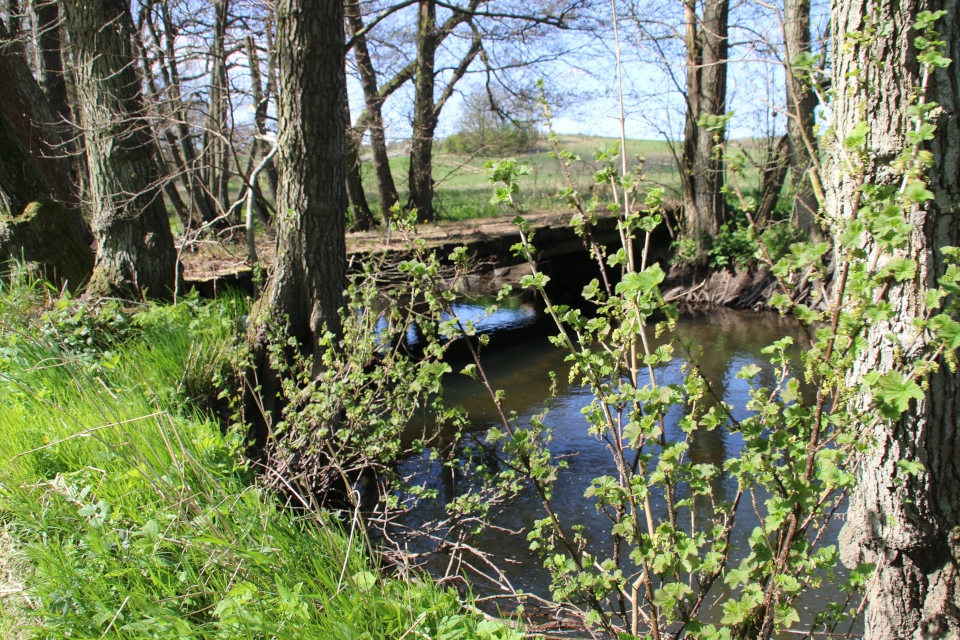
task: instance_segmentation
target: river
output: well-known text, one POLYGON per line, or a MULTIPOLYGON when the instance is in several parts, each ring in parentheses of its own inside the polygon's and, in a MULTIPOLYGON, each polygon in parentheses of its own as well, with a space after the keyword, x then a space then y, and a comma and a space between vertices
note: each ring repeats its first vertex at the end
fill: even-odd
MULTIPOLYGON (((581 409, 593 400, 590 390, 568 380, 569 365, 564 361, 565 353, 548 342, 547 335, 556 332, 532 305, 515 299, 492 316, 482 319, 487 299, 458 304, 457 315, 479 320, 478 328, 495 334, 494 345, 483 353, 482 361, 493 388, 505 390, 505 409, 516 412, 520 425, 544 410, 549 392, 549 371, 556 371, 559 385, 545 422, 553 430, 552 455, 566 459, 570 468, 560 474, 552 504, 564 526, 583 525, 588 548, 602 557, 610 557, 609 520, 583 495, 593 477, 617 474, 605 444, 589 434, 581 409)), ((680 317, 675 333, 685 342, 693 341, 704 349, 699 367, 717 394, 730 404, 738 421, 748 416, 749 385, 735 376, 744 365, 757 364, 764 368, 757 383, 769 387, 775 384, 764 347, 789 334, 799 346, 803 340, 797 322, 777 314, 717 310, 701 315, 680 317)), ((549 597, 550 578, 539 555, 529 550, 525 535, 512 535, 505 530, 526 532, 545 513, 533 491, 528 491, 498 512, 492 521, 497 527, 469 540, 476 548, 504 559, 502 567, 514 589, 549 597)), ((474 433, 481 434, 500 425, 489 395, 479 383, 463 374, 449 374, 444 385, 445 400, 468 411, 474 433)), ((739 434, 720 429, 694 432, 688 456, 695 463, 710 463, 718 467, 741 450, 743 442, 739 434)), ((807 592, 798 603, 803 629, 826 603, 842 597, 828 579, 826 586, 807 592)), ((430 486, 439 490, 438 503, 446 503, 467 488, 466 483, 446 471, 433 477, 430 486)), ((745 549, 747 537, 758 522, 753 510, 742 504, 733 545, 745 549)), ((683 358, 681 351, 675 360, 656 371, 660 385, 681 382, 683 358)), ((730 500, 736 494, 736 481, 721 475, 713 485, 717 500, 730 500)), ((499 587, 472 576, 474 593, 484 595, 502 592, 499 587)), ((678 424, 680 409, 668 413, 668 438, 683 439, 678 424)), ((653 502, 655 516, 666 518, 665 504, 662 499, 653 502)), ((450 571, 445 560, 429 567, 435 574, 450 571)), ((835 541, 840 523, 830 525, 827 537, 835 541)), ((428 508, 417 516, 427 520, 440 514, 428 508)), ((729 595, 719 583, 713 590, 722 599, 729 595)), ((707 617, 718 621, 721 614, 717 606, 707 617)), ((736 550, 731 566, 736 566, 744 552, 736 550)), ((457 372, 467 361, 451 362, 457 372)), ((408 519, 405 524, 416 527, 416 519, 408 519)), ((419 463, 411 460, 410 469, 419 463)))

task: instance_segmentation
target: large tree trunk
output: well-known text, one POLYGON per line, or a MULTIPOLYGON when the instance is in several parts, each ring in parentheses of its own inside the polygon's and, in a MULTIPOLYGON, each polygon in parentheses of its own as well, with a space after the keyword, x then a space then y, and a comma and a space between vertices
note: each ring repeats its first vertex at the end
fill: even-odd
MULTIPOLYGON (((304 350, 316 353, 315 366, 319 364, 319 341, 325 329, 339 335, 341 328, 339 315, 346 283, 345 225, 347 204, 345 188, 345 110, 346 92, 342 3, 310 0, 279 0, 277 4, 277 35, 280 92, 278 131, 280 179, 278 199, 278 257, 259 307, 260 321, 253 326, 260 331, 255 338, 261 349, 267 338, 263 329, 267 313, 275 319, 288 319, 287 335, 296 339, 304 350)), ((261 361, 261 382, 268 376, 261 361)))
POLYGON ((85 284, 93 270, 94 254, 75 225, 63 223, 68 219, 64 205, 53 197, 53 191, 34 159, 24 146, 10 119, 0 110, 0 264, 13 259, 42 265, 48 272, 43 275, 60 286, 66 285, 73 292, 85 284))
POLYGON ((48 100, 57 124, 68 134, 70 133, 69 124, 72 120, 72 113, 70 109, 63 63, 60 30, 60 14, 57 0, 39 0, 34 3, 35 16, 39 33, 38 43, 40 48, 39 57, 41 64, 40 84, 48 100))
MULTIPOLYGON (((390 211, 399 199, 389 163, 382 112, 382 106, 384 99, 379 92, 376 74, 364 35, 355 36, 354 52, 364 94, 366 110, 357 123, 357 127, 366 126, 369 132, 373 167, 381 203, 382 214, 384 222, 389 222, 390 211), (365 114, 369 114, 369 122, 361 122, 365 114)), ((364 28, 359 1, 347 2, 346 9, 351 31, 355 34, 364 28)))
POLYGON ((141 84, 132 47, 132 25, 128 3, 122 0, 67 0, 62 5, 76 61, 81 114, 85 129, 94 228, 99 244, 96 266, 88 291, 93 295, 131 294, 164 297, 173 291, 178 278, 176 256, 170 227, 157 180, 153 138, 144 115, 144 106, 140 90, 141 84))
POLYGON ((21 54, 25 51, 24 40, 25 35, 22 28, 23 11, 20 4, 20 0, 6 0, 5 4, 7 17, 7 23, 6 28, 10 41, 9 47, 16 52, 21 54))
POLYGON ((66 140, 48 101, 29 68, 26 61, 16 47, 7 47, 11 39, 0 23, 0 88, 0 108, 7 114, 22 143, 34 159, 56 199, 65 205, 67 214, 89 245, 95 239, 83 217, 78 196, 79 190, 74 183, 70 160, 66 155, 66 140))
POLYGON ((436 6, 434 0, 419 0, 418 9, 417 52, 413 131, 410 155, 408 209, 416 209, 418 222, 432 222, 435 218, 433 203, 432 150, 437 118, 434 101, 435 60, 436 48, 436 6))
MULTIPOLYGON (((960 638, 960 440, 958 436, 960 380, 941 358, 939 371, 930 375, 922 399, 891 428, 878 427, 862 437, 875 439, 875 446, 859 460, 859 482, 851 501, 841 539, 843 561, 849 566, 861 561, 876 563, 876 577, 868 583, 864 638, 872 640, 960 638), (905 474, 896 464, 902 460, 920 462, 923 468, 915 475, 905 474)), ((960 42, 960 8, 956 0, 881 0, 870 4, 879 9, 878 24, 892 23, 892 28, 861 43, 845 34, 862 30, 867 9, 862 3, 833 1, 834 46, 833 80, 836 138, 842 142, 856 122, 868 122, 871 158, 893 158, 910 146, 904 134, 912 128, 908 111, 911 96, 921 84, 912 26, 921 10, 944 9, 949 13, 935 25, 946 43, 945 52, 955 61, 931 76, 926 97, 943 108, 936 117, 936 133, 928 148, 933 154, 929 189, 936 197, 921 207, 913 207, 907 218, 915 230, 901 257, 918 261, 917 278, 889 288, 890 319, 871 326, 852 381, 855 385, 867 371, 885 372, 897 361, 909 361, 927 345, 927 334, 919 334, 910 319, 923 314, 925 288, 934 286, 944 272, 941 248, 960 245, 960 159, 956 153, 960 132, 960 80, 955 53, 960 42)), ((828 150, 826 210, 831 219, 841 220, 855 215, 859 180, 844 171, 842 143, 837 142, 828 150)), ((881 185, 890 179, 881 169, 870 169, 865 182, 881 185)))
POLYGON ((786 80, 787 129, 790 141, 789 162, 796 194, 794 209, 798 225, 815 241, 821 240, 823 235, 816 221, 816 215, 819 210, 819 203, 812 186, 810 173, 813 169, 810 150, 815 149, 816 139, 814 132, 815 112, 818 102, 816 94, 807 83, 796 77, 791 66, 804 55, 808 55, 811 50, 810 19, 811 0, 785 0, 784 27, 786 55, 788 65, 785 76, 786 80))

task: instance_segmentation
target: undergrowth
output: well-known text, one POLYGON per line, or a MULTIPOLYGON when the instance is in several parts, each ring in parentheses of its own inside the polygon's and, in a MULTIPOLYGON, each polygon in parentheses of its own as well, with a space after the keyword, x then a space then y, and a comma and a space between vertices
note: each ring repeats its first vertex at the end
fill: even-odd
POLYGON ((260 486, 241 454, 243 439, 222 429, 200 406, 208 399, 245 310, 245 301, 235 298, 208 303, 193 298, 174 306, 144 305, 134 310, 116 301, 85 303, 64 299, 40 285, 20 279, 0 288, 0 430, 5 435, 0 454, 0 522, 16 543, 9 552, 23 558, 23 591, 12 594, 19 604, 16 619, 10 606, 0 610, 0 628, 7 632, 21 620, 37 620, 35 627, 15 629, 18 638, 395 638, 427 635, 432 638, 506 638, 514 634, 503 625, 465 613, 455 593, 441 590, 426 579, 395 580, 376 571, 358 530, 344 531, 324 513, 285 510, 260 486))

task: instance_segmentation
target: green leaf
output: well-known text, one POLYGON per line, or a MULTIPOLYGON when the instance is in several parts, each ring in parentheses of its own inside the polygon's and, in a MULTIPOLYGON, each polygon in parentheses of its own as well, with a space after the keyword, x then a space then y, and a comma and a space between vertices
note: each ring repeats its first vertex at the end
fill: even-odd
POLYGON ((918 461, 902 460, 898 460, 896 463, 896 467, 903 473, 910 476, 914 476, 924 469, 924 464, 918 461))
POLYGON ((353 576, 353 580, 358 589, 365 592, 370 591, 376 583, 376 576, 370 572, 366 571, 361 571, 353 576))
POLYGON ((846 137, 843 142, 843 144, 846 149, 851 151, 856 149, 865 145, 866 141, 866 136, 869 131, 869 125, 865 122, 858 122, 846 137))
POLYGON ((923 203, 934 198, 934 194, 927 189, 927 185, 923 181, 917 180, 909 181, 904 189, 904 197, 910 201, 919 204, 923 203))
POLYGON ((921 400, 925 397, 923 391, 917 383, 910 379, 905 378, 901 372, 894 370, 877 378, 873 391, 875 401, 886 417, 893 419, 898 419, 902 413, 908 409, 911 399, 921 400))
POLYGON ((960 348, 960 324, 949 316, 945 314, 939 314, 932 319, 930 325, 938 337, 945 342, 950 349, 956 349, 960 348))

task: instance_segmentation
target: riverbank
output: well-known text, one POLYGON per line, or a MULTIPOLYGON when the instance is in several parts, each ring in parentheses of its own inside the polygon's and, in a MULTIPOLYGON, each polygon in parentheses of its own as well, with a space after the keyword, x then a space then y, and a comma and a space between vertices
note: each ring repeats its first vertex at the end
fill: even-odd
POLYGON ((378 572, 358 530, 342 527, 327 514, 285 510, 273 495, 257 486, 257 475, 242 455, 243 437, 223 430, 206 405, 217 393, 216 380, 226 367, 245 301, 228 297, 210 303, 187 297, 177 305, 130 305, 104 300, 95 305, 49 297, 46 288, 21 281, 0 289, 0 426, 6 445, 0 449, 0 522, 3 526, 0 566, 4 571, 0 630, 11 638, 241 637, 300 638, 356 637, 394 639, 416 631, 433 637, 505 639, 518 636, 503 625, 466 612, 458 595, 421 576, 390 577, 378 572))

